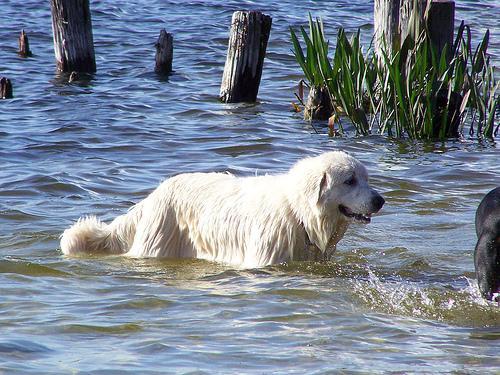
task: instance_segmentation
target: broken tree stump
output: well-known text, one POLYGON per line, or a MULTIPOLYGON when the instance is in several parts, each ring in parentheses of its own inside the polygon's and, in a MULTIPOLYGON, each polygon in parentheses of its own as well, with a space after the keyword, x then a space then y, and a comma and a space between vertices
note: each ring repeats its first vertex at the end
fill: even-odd
POLYGON ((13 91, 11 81, 5 77, 0 78, 0 99, 9 99, 13 98, 13 91))
POLYGON ((167 74, 172 71, 173 49, 173 37, 171 33, 167 33, 165 29, 161 29, 159 37, 157 43, 155 44, 156 50, 155 63, 155 72, 159 74, 167 74))
POLYGON ((22 57, 27 57, 32 56, 32 54, 29 47, 29 42, 28 37, 24 30, 24 28, 21 32, 19 39, 19 47, 18 54, 22 57))
POLYGON ((69 72, 73 71, 91 73, 96 71, 95 55, 93 41, 91 17, 89 4, 89 0, 51 0, 52 24, 53 30, 54 46, 57 68, 63 72, 69 72))
POLYGON ((308 98, 304 110, 304 119, 309 121, 312 120, 325 120, 329 119, 332 115, 334 109, 331 100, 330 95, 326 86, 319 86, 317 87, 311 87, 309 91, 308 98))
POLYGON ((222 79, 220 94, 220 100, 226 103, 247 102, 255 102, 256 100, 261 78, 263 64, 272 23, 272 18, 257 11, 238 11, 233 13, 226 61, 222 79))

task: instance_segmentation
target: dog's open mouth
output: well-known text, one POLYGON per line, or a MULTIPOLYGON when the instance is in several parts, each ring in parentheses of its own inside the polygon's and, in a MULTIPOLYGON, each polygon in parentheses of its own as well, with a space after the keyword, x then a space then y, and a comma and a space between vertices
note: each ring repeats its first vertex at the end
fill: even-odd
POLYGON ((500 305, 500 293, 496 292, 497 293, 492 293, 492 296, 491 301, 494 302, 498 303, 499 307, 500 305))
POLYGON ((346 217, 353 218, 358 221, 365 223, 370 223, 371 219, 371 214, 364 214, 356 213, 352 211, 347 207, 342 205, 339 205, 339 209, 342 214, 346 216, 346 217))
POLYGON ((500 285, 498 285, 494 288, 493 289, 491 295, 491 301, 497 303, 500 307, 500 285))

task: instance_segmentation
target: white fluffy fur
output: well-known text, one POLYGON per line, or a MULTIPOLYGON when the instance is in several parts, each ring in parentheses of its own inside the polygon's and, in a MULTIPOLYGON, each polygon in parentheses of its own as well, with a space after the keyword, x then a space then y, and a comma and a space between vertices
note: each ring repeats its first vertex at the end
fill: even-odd
POLYGON ((250 177, 237 177, 224 173, 195 173, 183 174, 167 179, 147 197, 108 225, 93 217, 82 218, 62 234, 61 247, 64 254, 71 255, 90 253, 124 254, 133 257, 191 257, 216 261, 243 267, 258 267, 298 259, 313 259, 330 254, 344 234, 350 220, 339 211, 339 204, 349 207, 350 211, 367 215, 374 212, 371 201, 376 193, 369 187, 367 173, 359 161, 343 152, 335 151, 299 161, 285 174, 250 177), (346 183, 353 175, 358 182, 353 186, 346 183))

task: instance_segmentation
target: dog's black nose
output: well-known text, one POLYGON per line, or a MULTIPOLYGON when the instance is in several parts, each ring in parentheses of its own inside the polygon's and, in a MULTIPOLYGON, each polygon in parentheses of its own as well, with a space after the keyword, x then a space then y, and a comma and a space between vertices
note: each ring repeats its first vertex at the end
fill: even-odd
POLYGON ((376 212, 380 210, 381 209, 385 202, 384 198, 382 196, 377 194, 372 200, 372 204, 376 212))

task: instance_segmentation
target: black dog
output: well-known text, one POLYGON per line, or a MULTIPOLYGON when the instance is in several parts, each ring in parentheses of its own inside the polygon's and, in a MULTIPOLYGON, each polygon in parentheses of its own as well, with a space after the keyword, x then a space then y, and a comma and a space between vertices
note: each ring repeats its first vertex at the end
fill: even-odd
POLYGON ((481 202, 476 213, 475 223, 478 240, 475 248, 474 259, 476 274, 480 291, 484 298, 500 303, 500 187, 497 187, 486 195, 481 202))

